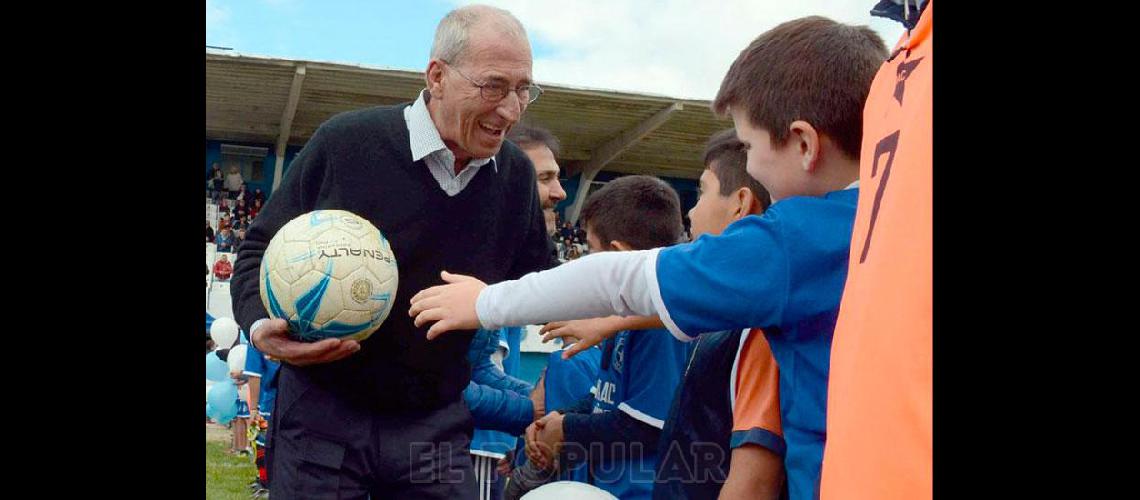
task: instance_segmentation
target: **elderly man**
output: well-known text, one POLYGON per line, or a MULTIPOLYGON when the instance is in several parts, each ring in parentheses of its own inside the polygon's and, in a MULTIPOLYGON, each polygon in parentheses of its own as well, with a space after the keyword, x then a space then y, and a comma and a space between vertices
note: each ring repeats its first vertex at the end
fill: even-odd
POLYGON ((278 397, 269 435, 271 497, 277 500, 292 498, 474 498, 477 494, 468 447, 473 424, 461 396, 471 376, 466 356, 472 330, 429 343, 406 312, 412 293, 439 282, 442 269, 478 276, 489 283, 514 278, 550 266, 550 247, 531 160, 504 137, 542 90, 532 83, 532 56, 524 28, 509 12, 485 6, 466 6, 450 12, 438 25, 425 78, 427 87, 413 103, 352 111, 333 117, 319 128, 288 170, 278 190, 253 223, 240 251, 232 289, 235 315, 260 351, 285 362, 279 375, 278 397), (285 320, 270 320, 259 299, 258 271, 263 251, 277 230, 294 217, 315 209, 347 209, 372 221, 389 239, 399 265, 399 289, 385 325, 363 342, 329 339, 309 344, 290 340, 285 320))

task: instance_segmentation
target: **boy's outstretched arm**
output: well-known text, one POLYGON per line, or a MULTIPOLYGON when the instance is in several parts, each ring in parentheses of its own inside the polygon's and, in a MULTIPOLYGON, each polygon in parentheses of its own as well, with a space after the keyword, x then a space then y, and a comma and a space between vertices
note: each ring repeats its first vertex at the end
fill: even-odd
POLYGON ((545 323, 549 321, 594 318, 615 315, 631 315, 652 316, 658 314, 651 294, 656 293, 654 266, 659 249, 641 251, 607 252, 589 255, 543 272, 531 273, 517 280, 507 281, 490 286, 472 277, 443 272, 441 276, 448 284, 432 287, 419 292, 411 300, 409 312, 418 327, 434 321, 426 336, 430 340, 450 330, 483 328, 492 329, 512 325, 545 323))
MULTIPOLYGON (((808 292, 822 280, 845 275, 847 256, 836 247, 842 238, 827 239, 831 247, 806 252, 789 249, 786 241, 812 241, 801 226, 788 226, 778 206, 773 206, 762 217, 748 216, 732 224, 722 234, 664 248, 649 250, 595 253, 555 268, 489 286, 471 277, 443 274, 450 284, 429 288, 413 297, 410 311, 418 326, 433 322, 428 334, 429 339, 452 329, 497 328, 507 326, 612 316, 657 316, 677 339, 689 342, 701 333, 754 326, 762 327, 798 322, 823 313, 808 292), (815 263, 802 260, 823 252, 831 257, 815 263)), ((806 206, 825 212, 833 207, 815 207, 814 198, 800 197, 791 203, 781 202, 791 212, 806 206)), ((850 225, 835 230, 850 230, 850 225)))

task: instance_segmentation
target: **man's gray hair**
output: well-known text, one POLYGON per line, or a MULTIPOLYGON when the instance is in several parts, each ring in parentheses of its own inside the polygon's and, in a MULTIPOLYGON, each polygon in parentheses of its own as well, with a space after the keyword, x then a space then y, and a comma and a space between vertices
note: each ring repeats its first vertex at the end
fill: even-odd
POLYGON ((527 40, 526 32, 522 24, 509 11, 485 5, 469 5, 452 10, 441 20, 436 30, 430 57, 434 59, 440 59, 452 64, 459 64, 464 54, 468 39, 468 35, 471 28, 481 22, 487 22, 494 23, 495 27, 500 33, 518 37, 523 40, 527 40))

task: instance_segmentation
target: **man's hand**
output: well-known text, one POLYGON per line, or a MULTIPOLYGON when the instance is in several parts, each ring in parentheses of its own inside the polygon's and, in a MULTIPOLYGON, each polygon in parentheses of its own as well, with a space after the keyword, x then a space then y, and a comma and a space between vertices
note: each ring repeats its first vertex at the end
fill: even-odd
POLYGON ((414 323, 417 328, 433 321, 437 322, 429 328, 426 338, 431 340, 448 331, 455 330, 475 329, 481 326, 477 316, 475 305, 479 294, 487 285, 474 277, 441 271, 441 278, 449 284, 435 286, 421 291, 412 298, 408 315, 415 318, 414 323))
POLYGON ((323 340, 313 343, 301 342, 290 338, 286 321, 282 319, 272 319, 260 325, 252 334, 252 340, 257 349, 263 353, 271 360, 284 362, 297 366, 305 366, 336 361, 344 358, 360 350, 360 343, 354 340, 345 340, 333 338, 323 340))
POLYGON ((531 424, 536 426, 535 448, 541 452, 544 460, 542 463, 546 467, 557 466, 557 458, 562 447, 564 434, 562 426, 563 416, 560 412, 554 411, 533 424, 531 424))

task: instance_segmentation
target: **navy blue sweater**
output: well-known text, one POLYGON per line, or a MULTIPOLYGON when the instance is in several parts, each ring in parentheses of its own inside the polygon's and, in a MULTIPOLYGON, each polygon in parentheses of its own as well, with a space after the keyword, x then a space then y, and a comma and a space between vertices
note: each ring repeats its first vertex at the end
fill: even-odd
POLYGON ((458 400, 471 375, 466 352, 474 331, 455 331, 429 342, 425 339, 426 328, 416 328, 407 313, 411 296, 423 289, 440 283, 440 270, 472 275, 490 284, 550 267, 552 245, 546 233, 532 163, 518 147, 506 141, 495 158, 497 171, 490 165, 483 166, 463 191, 451 198, 438 185, 423 161, 412 162, 403 104, 348 112, 332 117, 320 127, 291 164, 281 183, 251 226, 238 255, 231 287, 235 317, 246 332, 257 319, 268 317, 259 297, 258 271, 263 252, 278 229, 294 217, 318 209, 345 209, 370 220, 391 243, 399 273, 399 286, 391 312, 381 327, 362 343, 362 350, 340 361, 301 368, 285 365, 351 402, 377 410, 392 409, 404 410, 433 409, 458 400))

